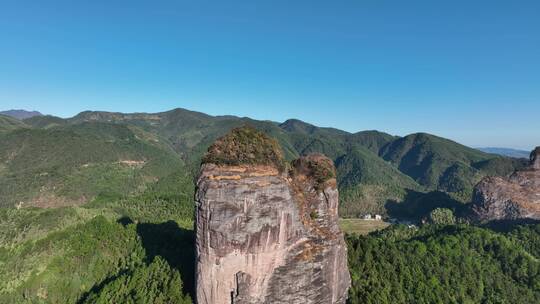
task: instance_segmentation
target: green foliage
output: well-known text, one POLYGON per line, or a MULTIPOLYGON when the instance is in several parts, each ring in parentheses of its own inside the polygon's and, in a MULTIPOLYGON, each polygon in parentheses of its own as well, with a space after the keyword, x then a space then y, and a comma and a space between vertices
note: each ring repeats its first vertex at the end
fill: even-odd
POLYGON ((452 210, 445 208, 436 208, 429 213, 428 220, 430 223, 440 225, 452 225, 456 223, 456 219, 452 210))
POLYGON ((269 137, 252 127, 245 126, 240 128, 236 128, 232 130, 226 135, 218 139, 210 147, 202 160, 203 163, 208 163, 230 165, 252 164, 257 165, 271 165, 284 170, 284 161, 280 146, 276 140, 269 137))
POLYGON ((355 133, 350 136, 348 140, 350 142, 356 146, 366 148, 376 154, 386 145, 395 140, 399 137, 389 135, 389 134, 373 130, 369 131, 363 131, 355 133))
POLYGON ((473 167, 483 172, 488 175, 505 176, 511 174, 514 170, 519 169, 526 167, 529 163, 527 159, 508 158, 502 157, 498 157, 474 163, 473 167))
POLYGON ((438 208, 444 208, 452 210, 455 214, 460 215, 465 210, 466 205, 450 196, 446 193, 441 191, 421 192, 411 190, 407 190, 405 196, 402 201, 389 201, 386 205, 389 215, 398 218, 406 218, 414 220, 419 220, 428 216, 431 211, 438 208))
POLYGON ((16 119, 5 115, 0 115, 0 133, 7 132, 22 128, 28 128, 28 126, 24 123, 19 120, 16 119))
POLYGON ((430 190, 436 190, 448 192, 455 198, 465 202, 469 201, 472 193, 473 186, 484 176, 495 172, 506 173, 519 165, 513 159, 500 157, 467 147, 446 139, 423 133, 416 133, 392 141, 380 150, 379 155, 396 166, 399 170, 430 190), (489 165, 480 165, 484 162, 494 158, 499 159, 497 163, 493 162, 489 165))
POLYGON ((294 169, 294 174, 303 174, 312 178, 315 184, 315 189, 322 190, 326 182, 336 177, 336 173, 335 168, 333 163, 330 159, 323 155, 319 154, 310 154, 310 155, 297 159, 293 161, 292 166, 294 169))
POLYGON ((137 236, 134 227, 123 228, 120 224, 112 223, 103 216, 98 216, 90 220, 55 232, 51 232, 42 238, 22 242, 13 247, 3 247, 3 253, 0 259, 3 265, 0 275, 3 279, 0 288, 0 302, 7 303, 20 303, 28 301, 41 301, 51 303, 74 303, 83 292, 98 282, 113 274, 142 262, 144 250, 137 242, 137 236))
MULTIPOLYGON (((163 201, 148 201, 147 204, 122 205, 121 213, 117 213, 118 205, 114 203, 101 203, 95 206, 61 208, 45 210, 41 209, 0 209, 0 226, 2 230, 0 238, 0 303, 75 303, 88 298, 105 299, 110 293, 100 294, 99 290, 111 291, 114 286, 121 287, 117 296, 129 302, 128 295, 121 292, 127 288, 133 287, 142 290, 152 291, 151 296, 157 301, 171 299, 184 299, 178 303, 189 303, 188 297, 184 296, 186 288, 180 279, 181 271, 192 286, 193 244, 192 231, 182 228, 175 222, 164 218, 176 218, 185 226, 192 227, 191 216, 183 215, 183 208, 192 210, 192 207, 176 206, 172 203, 168 205, 163 201), (124 213, 137 215, 139 219, 133 220, 126 217, 124 213), (154 275, 145 279, 145 275, 154 275)), ((135 303, 148 299, 130 292, 135 303)))
POLYGON ((62 118, 49 115, 44 115, 42 116, 35 116, 23 120, 24 123, 35 128, 41 128, 45 129, 63 125, 67 124, 66 120, 62 119, 62 118))
POLYGON ((137 268, 133 272, 120 275, 111 282, 100 288, 100 290, 91 292, 82 303, 94 303, 98 304, 119 303, 138 303, 143 304, 147 303, 164 304, 172 303, 183 304, 187 304, 192 303, 190 298, 182 294, 182 283, 179 272, 172 269, 161 257, 156 257, 150 265, 137 268))
POLYGON ((352 236, 347 238, 350 270, 352 278, 352 285, 349 302, 353 304, 360 303, 536 303, 540 296, 540 264, 537 253, 521 245, 518 236, 524 237, 537 249, 539 245, 539 225, 528 227, 522 227, 519 232, 504 235, 485 229, 468 226, 446 226, 442 229, 435 226, 426 226, 419 230, 409 229, 403 226, 391 227, 379 233, 364 237, 352 236))
POLYGON ((389 201, 394 201, 398 202, 403 201, 407 193, 406 189, 420 190, 423 188, 410 178, 366 148, 361 147, 357 147, 336 160, 338 183, 340 191, 340 216, 353 217, 366 213, 387 214, 387 209, 385 205, 389 201))
POLYGON ((183 171, 183 164, 173 151, 165 149, 155 143, 143 140, 129 127, 121 125, 98 123, 87 123, 79 125, 71 125, 59 128, 45 129, 20 129, 0 136, 0 184, 6 185, 0 188, 0 206, 11 206, 23 202, 27 205, 41 205, 56 206, 78 204, 89 201, 100 194, 109 193, 121 196, 143 191, 147 185, 176 171, 183 171))

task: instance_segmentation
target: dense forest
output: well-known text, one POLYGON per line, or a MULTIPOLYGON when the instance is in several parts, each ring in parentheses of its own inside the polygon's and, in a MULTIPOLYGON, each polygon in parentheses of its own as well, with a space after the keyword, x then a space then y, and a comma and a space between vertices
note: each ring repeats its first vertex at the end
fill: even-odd
POLYGON ((508 232, 502 233, 485 228, 463 225, 450 225, 446 226, 428 225, 414 231, 403 226, 388 228, 379 233, 367 236, 349 236, 347 239, 349 247, 349 265, 353 281, 350 293, 350 303, 533 303, 537 303, 540 294, 540 224, 517 227, 508 232))
MULTIPOLYGON (((186 196, 162 196, 149 192, 139 198, 97 201, 81 207, 66 207, 54 209, 0 209, 0 279, 0 303, 190 303, 193 296, 194 237, 192 227, 192 209, 186 196)), ((504 225, 507 229, 503 231, 495 227, 480 227, 463 224, 444 225, 427 224, 418 229, 395 225, 367 236, 347 235, 349 266, 354 284, 350 291, 350 303, 534 303, 540 296, 540 224, 504 225)))

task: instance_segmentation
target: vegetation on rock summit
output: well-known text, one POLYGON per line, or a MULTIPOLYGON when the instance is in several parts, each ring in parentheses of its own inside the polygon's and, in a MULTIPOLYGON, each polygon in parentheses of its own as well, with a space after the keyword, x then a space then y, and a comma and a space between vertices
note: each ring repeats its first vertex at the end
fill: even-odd
POLYGON ((306 156, 302 157, 293 161, 292 164, 296 174, 297 173, 303 174, 313 179, 315 183, 315 188, 319 189, 323 187, 326 182, 331 179, 336 178, 336 171, 332 160, 325 156, 321 154, 316 153, 306 156))
POLYGON ((281 149, 277 141, 269 137, 263 133, 250 126, 245 126, 232 129, 228 134, 218 139, 209 147, 208 151, 202 160, 202 163, 211 163, 221 165, 271 165, 276 167, 281 170, 285 168, 285 163, 281 149))

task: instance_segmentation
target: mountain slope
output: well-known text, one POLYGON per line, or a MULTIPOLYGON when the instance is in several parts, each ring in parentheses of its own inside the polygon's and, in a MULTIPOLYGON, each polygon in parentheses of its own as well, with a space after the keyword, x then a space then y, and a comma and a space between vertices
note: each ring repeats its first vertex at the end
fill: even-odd
POLYGON ((21 128, 28 128, 28 126, 24 123, 19 120, 16 119, 9 116, 4 115, 0 115, 0 133, 5 132, 13 131, 13 130, 21 128))
POLYGON ((122 209, 118 202, 111 201, 104 206, 69 207, 50 209, 24 208, 0 208, 0 303, 139 303, 143 298, 146 303, 192 303, 184 293, 192 290, 193 239, 191 230, 178 224, 183 221, 191 222, 191 215, 183 215, 177 212, 177 205, 171 202, 164 203, 155 199, 146 201, 132 200, 122 203, 122 209), (110 302, 111 292, 115 294, 115 302, 110 302), (149 212, 142 216, 141 209, 149 212))
POLYGON ((21 129, 0 136, 0 184, 6 186, 0 188, 0 206, 12 206, 19 203, 44 207, 80 204, 89 201, 100 194, 123 195, 143 191, 146 185, 183 169, 183 164, 173 151, 151 140, 143 138, 144 132, 124 125, 97 123, 85 123, 58 128, 46 129, 21 129))
POLYGON ((418 133, 396 139, 382 148, 379 154, 382 158, 392 163, 402 172, 411 177, 420 184, 431 190, 438 190, 448 192, 465 201, 469 199, 474 185, 486 174, 495 173, 508 174, 513 171, 509 170, 515 165, 515 161, 508 158, 499 157, 464 146, 450 140, 424 133, 418 133), (485 165, 479 165, 493 159, 499 159, 499 164, 492 163, 492 166, 505 166, 501 171, 493 168, 484 171, 485 165))
POLYGON ((357 148, 342 156, 336 160, 336 164, 340 194, 340 214, 343 216, 359 216, 367 213, 386 214, 386 209, 385 204, 389 201, 402 201, 407 193, 407 190, 414 190, 419 191, 423 188, 415 182, 412 178, 402 173, 393 166, 381 159, 367 148, 361 147, 357 148))
POLYGON ((9 110, 5 111, 0 111, 0 114, 12 117, 16 119, 22 120, 28 118, 30 118, 35 116, 39 116, 43 115, 41 113, 36 111, 16 110, 9 110))
MULTIPOLYGON (((233 128, 249 124, 276 139, 281 145, 285 159, 290 160, 309 153, 322 153, 333 159, 340 173, 340 185, 343 216, 354 216, 367 212, 386 213, 388 202, 399 202, 412 192, 434 190, 445 191, 462 201, 468 201, 473 184, 487 174, 507 174, 520 164, 509 158, 499 157, 468 148, 451 141, 427 134, 413 134, 402 138, 376 131, 363 131, 354 134, 333 128, 322 128, 294 119, 279 123, 232 116, 213 116, 183 109, 176 109, 159 113, 118 113, 85 111, 68 120, 50 116, 33 117, 24 121, 36 129, 56 131, 63 130, 74 130, 82 136, 88 136, 92 141, 95 134, 112 132, 115 125, 134 134, 135 138, 169 154, 176 154, 185 164, 183 171, 195 176, 201 158, 213 141, 233 128), (108 125, 104 130, 92 126, 97 124, 108 125)), ((124 189, 131 189, 126 193, 137 192, 140 182, 122 184, 124 189)), ((106 142, 121 134, 114 135, 110 134, 99 140, 106 142)), ((62 183, 69 189, 71 184, 62 183)), ((73 153, 84 153, 84 151, 73 151, 73 153)), ((118 172, 128 173, 120 168, 118 172)), ((11 173, 14 177, 20 173, 11 173)), ((92 176, 100 175, 97 171, 92 176)), ((100 192, 97 187, 93 192, 100 192)), ((105 170, 112 173, 116 170, 105 170)))
POLYGON ((357 145, 368 148, 371 151, 377 154, 386 145, 400 137, 390 135, 386 133, 373 130, 368 131, 364 131, 358 132, 353 134, 348 137, 348 141, 352 144, 357 145))
POLYGON ((40 116, 34 116, 30 118, 23 119, 23 122, 26 124, 36 128, 48 128, 56 126, 59 126, 67 124, 66 120, 59 117, 48 115, 44 115, 40 116))

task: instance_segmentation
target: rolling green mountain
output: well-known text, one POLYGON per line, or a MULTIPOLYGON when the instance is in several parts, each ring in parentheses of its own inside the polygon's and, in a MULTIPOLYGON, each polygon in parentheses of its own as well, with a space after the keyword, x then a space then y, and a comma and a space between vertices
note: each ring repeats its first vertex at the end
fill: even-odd
POLYGON ((106 123, 82 123, 68 126, 46 129, 18 129, 0 136, 0 206, 13 206, 17 204, 21 206, 36 206, 47 207, 80 204, 90 201, 101 194, 122 196, 143 191, 147 185, 183 169, 183 163, 169 147, 160 143, 154 135, 131 126, 106 123))
POLYGON ((23 128, 27 128, 28 126, 24 123, 12 117, 4 115, 0 115, 0 133, 8 132, 17 129, 23 128))
POLYGON ((371 213, 386 214, 386 208, 385 204, 389 200, 400 201, 405 197, 407 189, 420 191, 424 188, 418 184, 410 177, 402 173, 396 168, 382 159, 365 147, 359 146, 340 157, 336 160, 336 164, 340 194, 340 213, 343 215, 361 215, 367 213, 371 213))
POLYGON ((333 159, 336 164, 342 197, 341 216, 356 216, 367 212, 387 214, 389 203, 405 201, 411 192, 441 191, 462 202, 468 201, 474 184, 486 174, 508 174, 521 165, 520 161, 481 152, 442 138, 427 134, 413 134, 402 138, 376 131, 362 131, 355 134, 332 128, 322 128, 294 119, 279 123, 229 116, 212 116, 202 113, 181 109, 152 114, 140 113, 83 112, 69 119, 47 116, 34 117, 24 120, 25 125, 34 127, 26 133, 13 133, 3 137, 6 148, 0 150, 0 159, 5 159, 25 137, 29 146, 24 150, 28 159, 53 159, 49 166, 53 168, 54 159, 60 154, 95 155, 112 154, 117 163, 109 159, 96 161, 101 164, 89 176, 80 169, 74 170, 75 165, 81 166, 85 163, 56 163, 58 172, 22 170, 5 163, 0 171, 7 186, 17 180, 26 181, 9 187, 2 195, 4 205, 9 205, 38 196, 37 189, 42 187, 42 200, 49 198, 57 199, 59 194, 66 193, 71 201, 86 202, 101 192, 111 192, 122 194, 137 192, 149 179, 162 177, 170 172, 162 169, 149 173, 146 165, 141 168, 125 166, 126 162, 116 152, 132 149, 150 151, 136 146, 152 147, 154 156, 139 156, 135 161, 153 158, 159 149, 167 158, 183 164, 181 171, 194 176, 204 153, 213 141, 235 127, 250 125, 268 134, 279 142, 287 160, 312 152, 322 153, 333 159), (116 138, 128 135, 120 133, 120 129, 131 134, 133 145, 119 145, 122 141, 116 138), (108 188, 96 177, 107 171, 113 180, 108 188), (80 187, 84 181, 92 191, 71 190, 80 187), (76 140, 63 132, 73 132, 79 136, 76 140), (25 186, 30 190, 24 195, 19 193, 25 186), (48 138, 34 141, 31 136, 48 138), (61 142, 64 135, 68 141, 61 142), (56 150, 45 147, 56 146, 56 150), (39 176, 43 173, 55 175, 39 176), (48 153, 56 155, 43 156, 48 153))
POLYGON ((342 185, 347 185, 346 194, 342 197, 347 200, 343 205, 342 216, 355 216, 369 210, 385 213, 384 203, 388 200, 399 200, 405 195, 404 187, 410 187, 417 190, 421 188, 416 183, 385 162, 377 156, 377 151, 397 137, 375 131, 366 131, 353 134, 333 128, 322 128, 297 120, 292 119, 280 124, 267 121, 261 121, 231 116, 221 116, 213 117, 205 114, 179 109, 167 112, 152 114, 128 114, 101 112, 84 112, 67 121, 71 124, 77 124, 86 121, 102 121, 134 125, 157 136, 179 154, 190 168, 197 168, 202 156, 213 141, 233 128, 247 124, 263 131, 278 140, 283 150, 285 158, 289 160, 296 158, 300 155, 316 152, 324 154, 335 160, 338 170, 343 172, 353 170, 367 173, 356 173, 370 176, 369 183, 362 185, 363 180, 353 180, 342 185), (363 161, 355 164, 354 168, 346 168, 348 162, 336 162, 341 158, 349 151, 359 151, 355 157, 360 157, 363 161), (380 174, 375 172, 388 171, 392 173, 380 174), (394 178, 394 173, 398 174, 399 178, 394 178), (381 188, 385 188, 383 192, 378 192, 381 188))
POLYGON ((509 158, 499 157, 470 148, 449 140, 425 133, 418 133, 396 139, 382 148, 379 153, 381 157, 395 165, 399 170, 430 190, 436 190, 446 192, 463 201, 469 201, 473 186, 485 175, 496 173, 502 175, 511 174, 521 163, 509 158), (490 160, 490 165, 485 164, 490 160))
POLYGON ((361 175, 372 174, 369 184, 359 180, 355 182, 343 182, 343 205, 342 216, 354 216, 367 211, 386 213, 385 203, 404 200, 406 190, 423 191, 443 191, 458 201, 465 202, 469 200, 474 184, 486 175, 494 174, 503 175, 510 173, 522 164, 512 159, 482 152, 443 138, 423 133, 409 135, 401 138, 377 131, 365 131, 352 134, 341 130, 330 128, 322 128, 294 119, 288 120, 280 124, 267 121, 259 121, 231 116, 213 116, 181 109, 176 109, 168 112, 152 114, 128 114, 101 112, 84 112, 69 120, 70 124, 85 121, 102 121, 132 124, 159 136, 178 153, 192 167, 196 167, 204 152, 214 140, 232 128, 245 124, 249 124, 277 139, 281 145, 287 159, 314 152, 322 153, 335 160, 338 171, 343 172, 353 170, 339 166, 350 166, 350 162, 337 162, 340 158, 347 160, 354 156, 363 160, 355 164, 354 171, 367 172, 387 172, 390 168, 384 161, 389 162, 400 174, 386 174, 356 173, 361 175), (400 176, 395 178, 387 178, 390 176, 400 176), (355 204, 360 206, 351 208, 355 204))
POLYGON ((37 128, 44 128, 42 129, 50 128, 55 126, 59 126, 67 124, 66 120, 59 117, 48 115, 45 115, 41 116, 32 116, 34 117, 24 119, 23 122, 28 125, 37 128))

